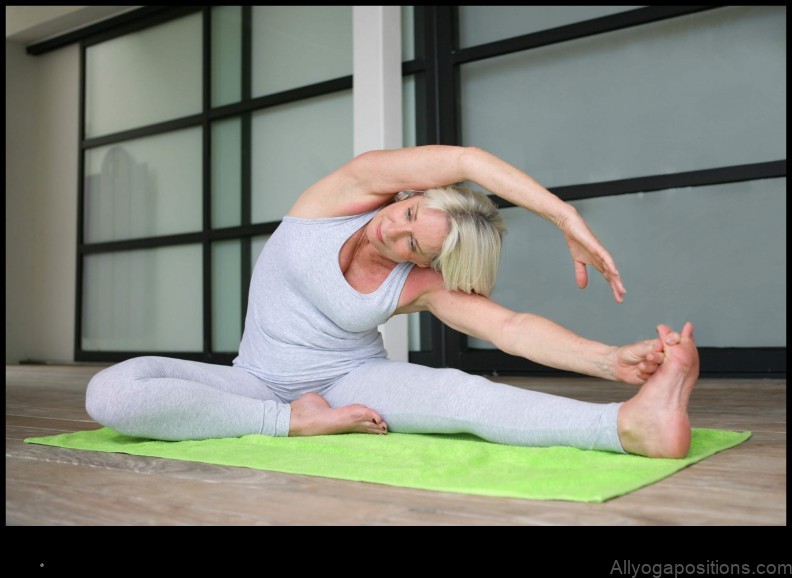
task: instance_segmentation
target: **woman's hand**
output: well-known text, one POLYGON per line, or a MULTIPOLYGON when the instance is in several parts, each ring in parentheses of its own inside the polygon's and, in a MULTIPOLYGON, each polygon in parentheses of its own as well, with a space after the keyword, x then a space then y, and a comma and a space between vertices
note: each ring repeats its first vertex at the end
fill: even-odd
POLYGON ((665 345, 677 345, 680 340, 680 335, 664 325, 659 325, 658 334, 661 338, 642 341, 620 347, 615 351, 614 360, 614 376, 616 380, 635 385, 641 385, 648 380, 665 360, 665 345))
POLYGON ((574 263, 576 280, 579 288, 586 288, 588 281, 587 264, 595 267, 603 276, 611 287, 615 300, 619 303, 623 302, 623 296, 626 292, 617 269, 613 260, 583 219, 576 211, 572 210, 561 219, 557 224, 564 234, 574 263))

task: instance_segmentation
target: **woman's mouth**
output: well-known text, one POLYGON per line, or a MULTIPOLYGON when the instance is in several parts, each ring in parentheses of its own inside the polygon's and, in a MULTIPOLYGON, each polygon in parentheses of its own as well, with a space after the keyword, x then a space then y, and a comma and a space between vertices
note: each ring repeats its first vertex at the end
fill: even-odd
POLYGON ((384 242, 381 231, 382 226, 382 222, 377 225, 376 231, 376 235, 380 242, 380 243, 384 243, 384 242))

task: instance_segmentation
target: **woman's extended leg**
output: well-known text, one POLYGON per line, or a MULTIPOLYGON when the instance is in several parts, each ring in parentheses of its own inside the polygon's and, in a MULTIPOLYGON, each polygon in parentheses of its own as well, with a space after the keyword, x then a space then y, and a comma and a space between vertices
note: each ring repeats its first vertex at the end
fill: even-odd
POLYGON ((91 417, 101 424, 128 435, 166 440, 177 440, 234 437, 251 434, 285 436, 289 434, 290 405, 279 399, 266 384, 242 369, 163 357, 139 357, 112 366, 95 375, 89 384, 86 395, 86 408, 91 417))
POLYGON ((379 412, 392 432, 417 433, 471 433, 489 441, 511 445, 534 446, 560 445, 623 452, 617 429, 617 416, 621 404, 597 404, 579 401, 498 383, 454 369, 435 369, 412 364, 381 359, 368 362, 346 376, 321 393, 333 407, 357 403, 363 404, 379 412))

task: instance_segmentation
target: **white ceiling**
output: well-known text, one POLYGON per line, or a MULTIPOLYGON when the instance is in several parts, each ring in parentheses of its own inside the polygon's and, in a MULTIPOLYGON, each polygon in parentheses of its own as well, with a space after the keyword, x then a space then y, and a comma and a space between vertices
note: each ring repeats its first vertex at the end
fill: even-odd
POLYGON ((142 6, 6 6, 6 39, 25 44, 34 43, 75 30, 100 21, 137 8, 142 6))

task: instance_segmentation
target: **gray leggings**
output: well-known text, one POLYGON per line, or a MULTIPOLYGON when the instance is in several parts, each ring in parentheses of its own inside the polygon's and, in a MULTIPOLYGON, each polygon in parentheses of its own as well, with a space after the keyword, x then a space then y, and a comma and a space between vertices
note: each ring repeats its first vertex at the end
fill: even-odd
MULTIPOLYGON (((312 389, 325 398, 332 407, 360 403, 379 412, 392 432, 413 433, 470 433, 495 443, 526 446, 558 445, 623 452, 617 432, 617 415, 620 404, 593 404, 496 383, 455 369, 437 369, 384 359, 377 359, 368 362, 339 379, 329 383, 316 384, 312 389)), ((161 357, 140 357, 117 364, 98 373, 89 384, 86 397, 86 410, 97 422, 128 435, 167 440, 175 440, 234 437, 251 434, 287 436, 289 431, 290 402, 307 392, 305 387, 296 390, 293 396, 279 395, 263 381, 243 369, 161 357)))

